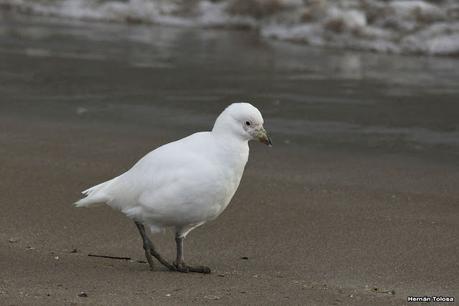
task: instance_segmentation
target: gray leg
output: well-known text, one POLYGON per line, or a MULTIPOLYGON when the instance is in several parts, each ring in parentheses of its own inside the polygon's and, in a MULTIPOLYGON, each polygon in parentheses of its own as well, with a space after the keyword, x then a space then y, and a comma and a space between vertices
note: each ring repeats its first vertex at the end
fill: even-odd
POLYGON ((184 239, 183 237, 179 237, 179 235, 180 234, 176 233, 175 237, 177 253, 176 256, 176 264, 179 265, 183 263, 184 263, 183 246, 184 239))
POLYGON ((135 221, 135 223, 137 227, 142 238, 143 243, 143 247, 145 251, 145 255, 151 270, 153 270, 154 266, 153 261, 151 256, 153 255, 158 261, 170 270, 176 271, 174 270, 176 270, 174 266, 167 262, 156 250, 153 244, 146 234, 144 225, 142 223, 135 221))
POLYGON ((186 273, 189 272, 203 273, 207 274, 211 272, 210 268, 209 268, 205 266, 192 266, 186 265, 184 261, 183 250, 183 245, 184 237, 182 236, 177 232, 175 237, 177 249, 177 255, 176 260, 174 263, 175 267, 177 271, 186 273))

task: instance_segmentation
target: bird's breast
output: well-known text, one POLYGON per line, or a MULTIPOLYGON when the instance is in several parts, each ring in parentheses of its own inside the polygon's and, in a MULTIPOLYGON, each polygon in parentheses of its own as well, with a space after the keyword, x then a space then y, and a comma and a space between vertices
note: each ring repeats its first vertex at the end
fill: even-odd
POLYGON ((215 207, 215 217, 219 215, 228 205, 237 190, 241 180, 246 162, 247 162, 247 158, 242 157, 235 162, 233 162, 228 165, 221 167, 217 176, 213 182, 215 185, 215 189, 217 193, 214 203, 215 207))

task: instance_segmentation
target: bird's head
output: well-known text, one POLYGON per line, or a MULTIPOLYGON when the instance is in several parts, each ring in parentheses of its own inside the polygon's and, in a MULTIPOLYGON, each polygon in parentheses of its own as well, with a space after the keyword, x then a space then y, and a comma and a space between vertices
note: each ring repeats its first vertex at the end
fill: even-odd
POLYGON ((244 140, 253 140, 255 139, 269 146, 272 146, 271 138, 263 126, 264 120, 259 110, 251 104, 242 102, 240 103, 234 103, 230 105, 220 114, 215 123, 213 128, 213 132, 220 133, 230 133, 244 140))

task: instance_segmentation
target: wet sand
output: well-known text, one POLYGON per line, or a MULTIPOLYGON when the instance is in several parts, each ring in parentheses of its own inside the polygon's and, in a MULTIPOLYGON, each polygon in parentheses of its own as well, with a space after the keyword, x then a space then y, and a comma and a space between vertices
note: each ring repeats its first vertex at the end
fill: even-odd
MULTIPOLYGON (((214 303, 221 304, 404 305, 407 296, 440 295, 458 297, 459 165, 457 157, 457 93, 450 78, 422 77, 423 84, 379 76, 374 69, 363 70, 371 76, 355 76, 360 70, 345 70, 344 76, 297 69, 303 63, 293 55, 300 47, 272 46, 243 33, 218 31, 182 33, 179 29, 152 29, 160 39, 154 45, 133 46, 123 41, 123 31, 138 34, 139 28, 104 25, 89 35, 82 25, 51 24, 41 21, 12 20, 2 36, 0 71, 0 160, 3 178, 0 182, 0 299, 4 305, 55 305, 70 304, 119 305, 160 304, 173 305, 214 303), (217 220, 193 231, 186 240, 185 255, 189 262, 209 265, 214 271, 209 275, 169 273, 160 267, 152 273, 144 262, 140 239, 132 222, 120 214, 107 208, 75 209, 71 204, 84 188, 119 174, 154 147, 209 127, 223 106, 240 97, 253 99, 265 114, 266 126, 273 131, 274 148, 252 143, 250 160, 240 187, 230 206, 217 220), (129 257, 132 261, 91 257, 87 254, 129 257), (191 56, 175 51, 182 43, 189 46, 191 56), (119 34, 122 38, 102 40, 104 34, 119 34), (229 61, 227 66, 211 66, 220 61, 229 61), (288 58, 293 63, 277 62, 276 58, 288 58), (26 40, 32 29, 38 38, 26 40), (246 55, 229 60, 240 51, 246 55), (381 92, 389 92, 395 98, 389 99, 381 92), (88 297, 78 297, 84 291, 88 297)), ((153 237, 160 250, 170 259, 174 254, 173 236, 171 232, 153 237)), ((336 59, 335 55, 326 53, 325 59, 336 59)), ((418 64, 435 61, 420 58, 418 64)), ((362 59, 363 67, 372 61, 362 59)), ((315 50, 303 51, 318 56, 315 50)))

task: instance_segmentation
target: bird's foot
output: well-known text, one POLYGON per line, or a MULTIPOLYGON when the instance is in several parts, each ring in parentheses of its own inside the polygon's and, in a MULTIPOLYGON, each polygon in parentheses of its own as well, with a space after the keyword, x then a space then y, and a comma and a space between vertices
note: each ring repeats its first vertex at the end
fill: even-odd
POLYGON ((162 257, 156 250, 152 248, 147 246, 146 249, 146 255, 148 262, 150 266, 150 270, 152 271, 154 270, 153 266, 153 262, 151 259, 151 255, 156 258, 159 262, 169 270, 171 271, 175 271, 176 269, 174 265, 169 263, 169 262, 162 257), (150 260, 149 258, 150 256, 150 260))
POLYGON ((201 265, 195 266, 190 266, 182 262, 178 264, 175 261, 174 263, 175 271, 183 273, 188 273, 190 272, 207 274, 211 273, 211 269, 209 267, 205 266, 199 266, 201 265))

